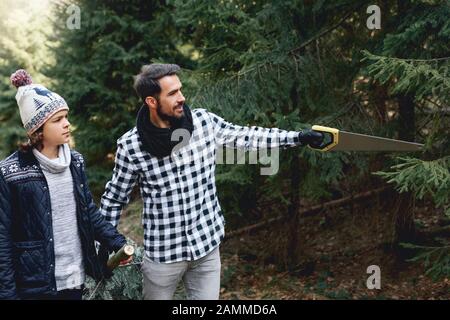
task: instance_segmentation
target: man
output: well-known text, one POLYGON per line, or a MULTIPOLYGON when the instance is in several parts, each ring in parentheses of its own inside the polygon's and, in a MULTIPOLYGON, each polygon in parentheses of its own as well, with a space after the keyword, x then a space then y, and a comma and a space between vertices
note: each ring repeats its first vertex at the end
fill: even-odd
POLYGON ((253 150, 264 148, 286 147, 309 144, 320 145, 323 139, 320 133, 312 131, 297 132, 255 127, 243 127, 232 124, 204 109, 190 109, 185 103, 185 98, 181 91, 182 85, 177 75, 180 66, 170 64, 151 64, 143 67, 140 74, 136 77, 134 87, 143 104, 138 114, 136 126, 118 139, 115 166, 112 179, 107 183, 101 202, 102 213, 114 225, 118 224, 122 208, 128 203, 130 192, 137 181, 140 185, 140 190, 144 203, 143 216, 145 256, 142 267, 144 282, 143 292, 145 299, 171 299, 179 281, 183 280, 189 299, 219 299, 221 261, 220 263, 219 245, 224 236, 224 220, 216 193, 215 178, 216 151, 218 147, 223 146, 253 150), (180 131, 188 134, 185 145, 178 149, 178 140, 173 137, 180 131))

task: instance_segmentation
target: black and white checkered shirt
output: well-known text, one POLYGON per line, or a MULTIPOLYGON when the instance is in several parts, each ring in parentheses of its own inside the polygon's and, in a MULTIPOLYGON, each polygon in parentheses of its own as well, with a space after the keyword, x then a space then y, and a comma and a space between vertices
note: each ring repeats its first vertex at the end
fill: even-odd
POLYGON ((116 156, 112 179, 106 185, 106 189, 101 200, 101 212, 113 225, 117 226, 122 209, 128 202, 133 186, 138 182, 140 186, 140 192, 144 202, 142 223, 144 227, 144 246, 146 254, 152 261, 166 263, 199 259, 218 247, 224 236, 224 220, 216 192, 215 177, 216 153, 219 147, 243 148, 248 151, 266 148, 298 146, 298 132, 281 130, 275 128, 245 127, 231 124, 218 116, 203 109, 193 109, 192 113, 194 128, 188 144, 171 155, 161 158, 154 157, 142 148, 141 140, 135 127, 118 139, 116 156))

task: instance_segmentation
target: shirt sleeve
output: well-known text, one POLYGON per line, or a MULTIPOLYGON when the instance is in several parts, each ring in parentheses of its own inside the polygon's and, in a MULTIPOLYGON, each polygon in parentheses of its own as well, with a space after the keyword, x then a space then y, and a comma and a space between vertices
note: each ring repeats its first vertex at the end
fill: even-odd
POLYGON ((222 118, 213 113, 208 112, 213 126, 214 135, 216 140, 216 144, 232 148, 244 149, 247 151, 262 149, 268 149, 280 147, 285 148, 301 145, 298 138, 299 133, 295 131, 288 131, 275 128, 265 128, 254 126, 239 126, 226 121, 222 118))
POLYGON ((134 165, 131 161, 131 157, 121 143, 118 143, 118 146, 115 159, 115 165, 112 178, 106 185, 105 190, 101 198, 101 203, 100 210, 102 214, 113 226, 117 226, 119 222, 123 207, 129 202, 130 194, 137 181, 138 175, 134 165))

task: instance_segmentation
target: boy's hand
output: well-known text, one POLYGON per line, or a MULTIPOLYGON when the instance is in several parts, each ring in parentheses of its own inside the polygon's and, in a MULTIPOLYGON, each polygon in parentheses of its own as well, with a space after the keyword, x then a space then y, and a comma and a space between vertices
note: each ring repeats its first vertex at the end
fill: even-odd
POLYGON ((120 261, 119 265, 122 265, 120 266, 126 265, 132 262, 133 260, 133 256, 130 256, 130 257, 124 260, 120 261))

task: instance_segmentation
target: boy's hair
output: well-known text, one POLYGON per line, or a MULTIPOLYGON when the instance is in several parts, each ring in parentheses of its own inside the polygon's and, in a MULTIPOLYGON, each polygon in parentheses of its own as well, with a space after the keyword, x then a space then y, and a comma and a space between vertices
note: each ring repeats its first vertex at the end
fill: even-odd
POLYGON ((159 95, 161 91, 161 88, 158 80, 165 76, 177 74, 181 69, 178 65, 174 64, 166 64, 152 63, 154 64, 145 65, 141 68, 141 72, 135 76, 134 81, 134 88, 141 99, 145 101, 146 97, 151 96, 159 100, 159 95))
POLYGON ((43 126, 42 126, 33 133, 28 136, 29 140, 26 142, 20 142, 19 145, 19 150, 23 152, 29 152, 34 148, 38 150, 39 151, 41 151, 43 147, 43 126))

